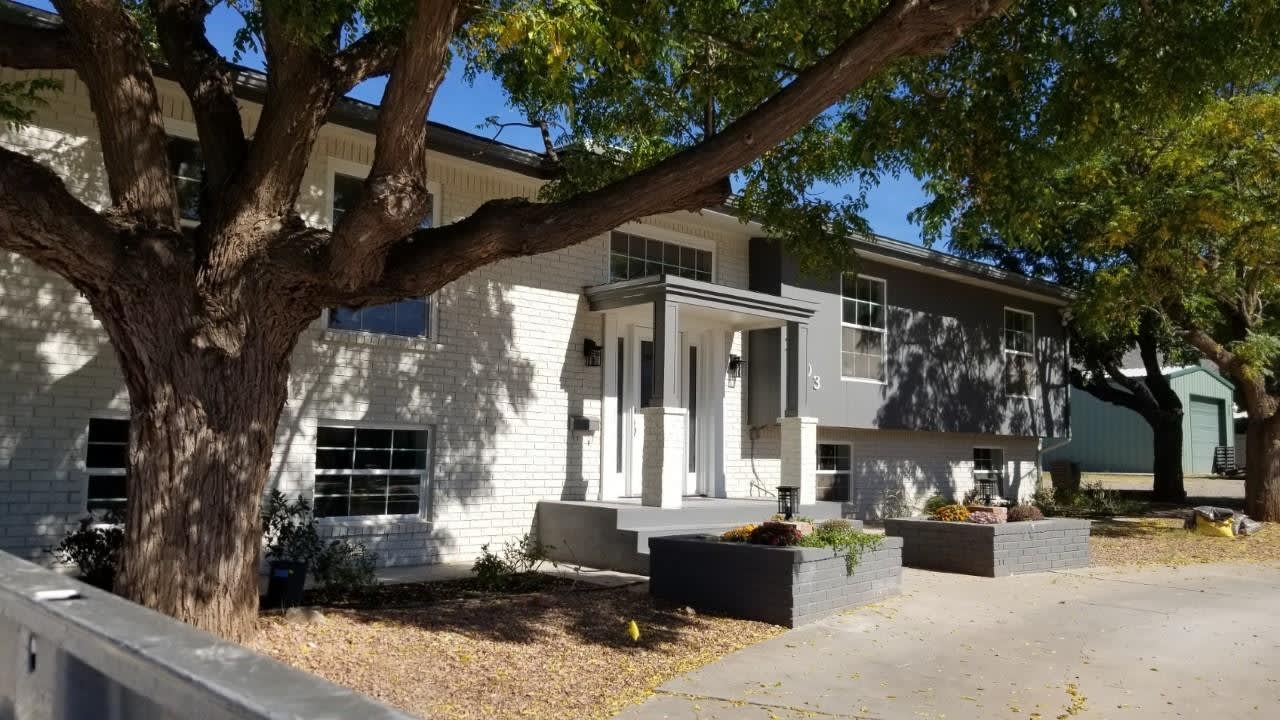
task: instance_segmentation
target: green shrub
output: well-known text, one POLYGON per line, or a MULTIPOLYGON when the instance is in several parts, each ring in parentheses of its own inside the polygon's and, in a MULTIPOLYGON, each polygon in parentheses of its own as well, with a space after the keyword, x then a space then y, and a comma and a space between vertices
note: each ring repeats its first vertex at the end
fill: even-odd
POLYGON ((970 514, 968 510, 962 505, 953 504, 940 507, 931 514, 931 519, 940 521, 953 522, 964 522, 969 520, 970 514))
POLYGON ((879 518, 897 518, 908 517, 912 515, 912 508, 906 500, 905 491, 901 485, 896 485, 885 489, 882 493, 878 513, 879 518))
POLYGON ((945 506, 956 504, 952 498, 939 494, 934 494, 925 501, 923 508, 924 513, 931 516, 939 509, 945 506))
POLYGON ((1007 518, 1009 522, 1018 522, 1043 520, 1045 516, 1039 508, 1034 505, 1026 504, 1021 504, 1009 508, 1007 518))
POLYGON ((124 539, 121 514, 113 512, 101 517, 91 515, 81 519, 78 529, 67 534, 53 551, 59 562, 73 563, 78 566, 81 581, 108 591, 112 590, 119 565, 124 539))
POLYGON ((846 552, 846 569, 848 574, 852 575, 863 551, 878 548, 882 541, 883 537, 862 532, 844 520, 828 520, 816 527, 812 533, 800 539, 797 545, 805 547, 830 547, 835 552, 842 550, 846 552))
POLYGON ((532 533, 527 533, 518 541, 507 540, 504 544, 501 555, 493 553, 487 543, 481 547, 481 554, 475 561, 472 568, 477 584, 482 590, 516 592, 520 591, 527 584, 521 581, 536 571, 548 560, 547 551, 554 547, 542 545, 532 533))
POLYGON ((364 545, 343 540, 333 540, 315 556, 311 570, 313 577, 327 588, 332 588, 342 591, 352 591, 367 588, 376 584, 375 570, 376 564, 376 555, 368 551, 364 545))
POLYGON ((1052 487, 1044 486, 1039 486, 1035 492, 1031 502, 1033 506, 1038 508, 1045 516, 1052 516, 1056 515, 1058 510, 1057 495, 1052 487))
POLYGON ((776 546, 793 546, 798 544, 802 537, 798 528, 794 525, 781 522, 766 522, 755 528, 751 533, 748 541, 753 544, 776 546))
POLYGON ((1135 502, 1124 497, 1118 492, 1104 488, 1100 483, 1095 482, 1084 485, 1077 491, 1062 489, 1056 491, 1045 488, 1038 489, 1032 501, 1047 516, 1113 517, 1120 515, 1139 514, 1144 508, 1143 503, 1135 502))

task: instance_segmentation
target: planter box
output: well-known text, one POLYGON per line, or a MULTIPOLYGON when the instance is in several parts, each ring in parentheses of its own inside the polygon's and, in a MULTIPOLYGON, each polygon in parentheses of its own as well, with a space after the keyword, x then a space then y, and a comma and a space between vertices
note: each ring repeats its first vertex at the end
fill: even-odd
POLYGON ((885 538, 878 549, 863 552, 852 576, 847 573, 845 553, 826 548, 784 548, 721 541, 713 535, 654 537, 650 541, 650 592, 652 596, 705 611, 792 627, 801 625, 850 607, 874 601, 900 593, 903 541, 898 538, 885 538))
POLYGON ((990 577, 1089 566, 1090 520, 1058 518, 1035 521, 984 525, 971 523, 934 521, 923 517, 885 520, 885 534, 903 539, 902 564, 909 567, 990 577))

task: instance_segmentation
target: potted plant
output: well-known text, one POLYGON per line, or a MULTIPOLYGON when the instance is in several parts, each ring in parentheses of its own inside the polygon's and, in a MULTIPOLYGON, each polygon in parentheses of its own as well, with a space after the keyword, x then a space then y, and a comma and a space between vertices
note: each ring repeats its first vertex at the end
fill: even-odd
POLYGON ((267 561, 269 565, 269 577, 266 606, 285 608, 301 604, 307 575, 311 561, 324 549, 309 504, 303 497, 290 502, 284 494, 274 489, 264 504, 261 515, 267 561))

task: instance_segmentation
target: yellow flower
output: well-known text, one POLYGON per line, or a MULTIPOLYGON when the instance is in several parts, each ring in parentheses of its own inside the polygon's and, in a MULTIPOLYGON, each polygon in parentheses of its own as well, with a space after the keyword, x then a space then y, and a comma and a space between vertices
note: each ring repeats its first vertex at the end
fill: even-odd
POLYGON ((627 633, 633 642, 638 642, 640 635, 640 631, 637 623, 633 620, 629 620, 627 624, 627 633))

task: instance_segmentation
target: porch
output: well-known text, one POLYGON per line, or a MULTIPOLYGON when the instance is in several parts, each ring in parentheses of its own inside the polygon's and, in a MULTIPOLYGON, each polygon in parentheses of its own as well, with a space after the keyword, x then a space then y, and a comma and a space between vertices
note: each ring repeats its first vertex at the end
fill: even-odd
POLYGON ((782 476, 787 484, 800 486, 802 505, 815 502, 816 419, 807 417, 808 320, 816 309, 808 302, 663 273, 585 289, 590 310, 603 315, 604 335, 602 358, 604 384, 601 417, 601 483, 597 500, 607 502, 633 498, 646 507, 679 510, 694 497, 727 498, 724 466, 726 389, 745 381, 740 370, 749 359, 731 353, 736 332, 779 329, 783 338, 778 386, 783 389, 777 413, 782 429, 782 476))
MULTIPOLYGON (((644 575, 649 573, 649 539, 653 537, 690 534, 718 534, 736 526, 764 521, 777 512, 777 501, 772 499, 753 499, 685 497, 680 508, 646 507, 640 498, 626 498, 607 502, 585 501, 540 501, 537 506, 536 521, 539 541, 547 548, 550 557, 559 562, 644 575)), ((843 503, 819 501, 801 505, 798 514, 818 521, 843 517, 843 503)))

